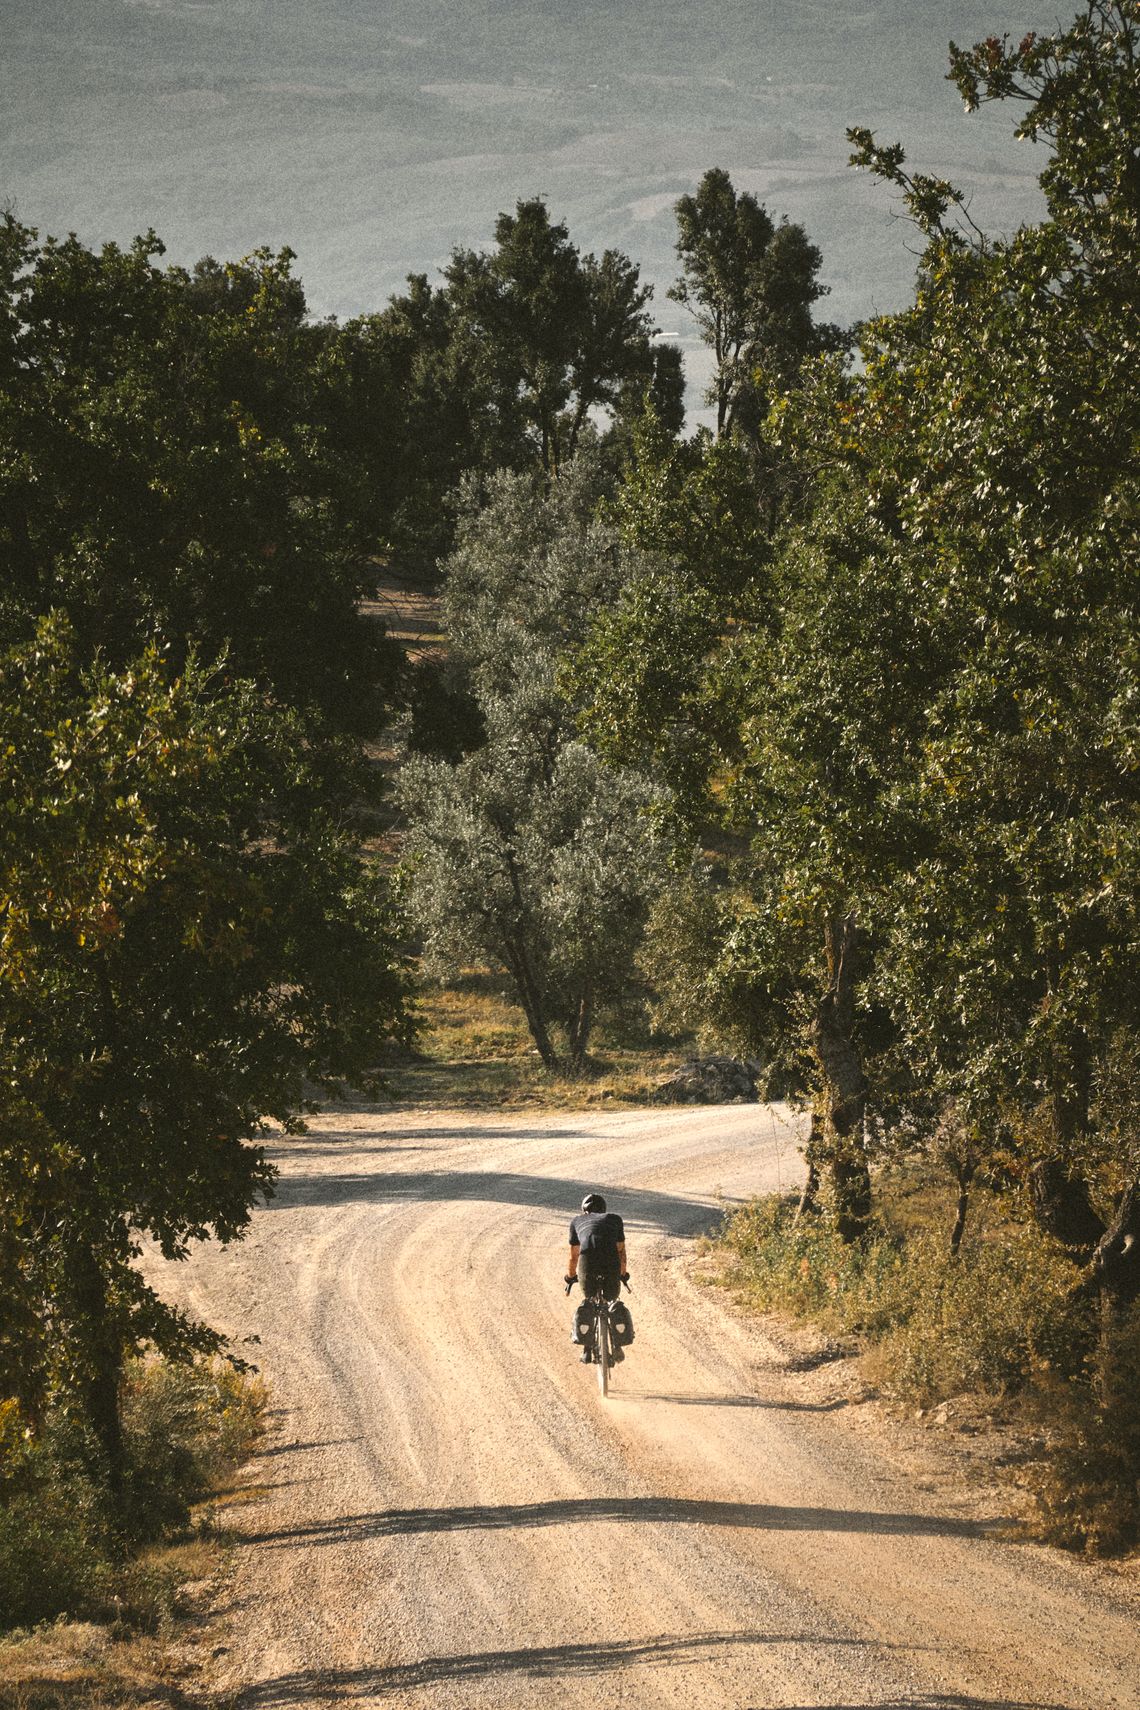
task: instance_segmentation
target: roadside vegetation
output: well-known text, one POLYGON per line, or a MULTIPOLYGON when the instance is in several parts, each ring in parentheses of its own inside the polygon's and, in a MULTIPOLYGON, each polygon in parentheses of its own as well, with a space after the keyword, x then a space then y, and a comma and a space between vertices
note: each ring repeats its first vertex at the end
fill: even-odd
POLYGON ((604 1013, 595 1027, 587 1072, 550 1073, 539 1056, 523 1014, 501 973, 467 967, 443 982, 422 980, 415 994, 417 1029, 414 1050, 395 1052, 384 1070, 395 1099, 442 1108, 489 1107, 553 1109, 612 1104, 616 1108, 643 1105, 651 1100, 659 1082, 684 1057, 686 1041, 655 1034, 647 1021, 645 991, 630 990, 623 1004, 604 1013))
POLYGON ((1071 1258, 1060 1243, 1041 1239, 1029 1215, 1006 1191, 980 1190, 967 1233, 955 1254, 949 1252, 947 1229, 955 1210, 944 1177, 912 1163, 879 1178, 876 1216, 864 1242, 847 1243, 822 1219, 801 1217, 796 1199, 772 1195, 731 1214, 710 1248, 714 1278, 749 1309, 811 1325, 848 1350, 858 1350, 863 1379, 872 1392, 925 1413, 940 1404, 965 1401, 973 1411, 1001 1424, 1014 1445, 1004 1459, 1033 1498, 1032 1532, 1050 1542, 1103 1555, 1126 1552, 1140 1534, 1140 1434, 1135 1403, 1140 1383, 1140 1305, 1107 1313, 1073 1291, 1071 1258))
POLYGON ((0 1412, 0 1604, 7 1634, 0 1640, 0 1705, 42 1710, 58 1704, 113 1702, 152 1691, 171 1670, 170 1644, 192 1628, 222 1561, 226 1504, 235 1493, 230 1481, 252 1452, 261 1430, 266 1398, 258 1380, 217 1359, 182 1366, 151 1358, 130 1361, 122 1376, 123 1480, 114 1500, 93 1466, 98 1453, 86 1439, 83 1419, 61 1409, 50 1411, 38 1433, 29 1433, 11 1401, 0 1412))
MULTIPOLYGON (((917 1395, 971 1382, 1052 1398, 1058 1434, 1042 1499, 1054 1537, 1114 1549, 1136 1536, 1135 1315, 1140 1288, 1140 716, 1140 296, 1137 291, 1140 9, 1136 0, 1089 0, 1068 30, 951 49, 950 76, 967 108, 1002 102, 1042 157, 1043 220, 1006 237, 979 232, 952 183, 908 170, 902 147, 852 130, 852 159, 902 201, 922 244, 912 305, 845 332, 820 319, 824 259, 809 237, 712 168, 679 203, 676 287, 711 350, 714 428, 685 437, 680 352, 659 340, 636 263, 582 252, 539 198, 500 215, 489 242, 355 321, 314 321, 287 251, 171 268, 153 232, 125 248, 46 239, 7 214, 0 226, 0 1375, 13 1619, 38 1619, 37 1583, 74 1581, 97 1611, 98 1536, 130 1538, 144 1502, 131 1406, 139 1356, 183 1366, 227 1353, 222 1336, 163 1303, 136 1264, 145 1241, 176 1261, 202 1240, 238 1241, 275 1183, 264 1140, 346 1085, 433 1099, 639 1098, 660 1040, 741 1049, 811 1118, 803 1200, 744 1214, 728 1237, 753 1291, 874 1336, 889 1379, 917 1395), (404 649, 387 633, 373 596, 385 574, 439 594, 448 644, 404 649), (952 1229, 903 1235, 889 1213, 893 1172, 941 1171, 956 1202, 952 1229), (63 1444, 77 1503, 51 1495, 63 1444), (438 984, 413 997, 414 958, 438 984)), ((180 1515, 201 1474, 176 1454, 183 1480, 180 1515)))

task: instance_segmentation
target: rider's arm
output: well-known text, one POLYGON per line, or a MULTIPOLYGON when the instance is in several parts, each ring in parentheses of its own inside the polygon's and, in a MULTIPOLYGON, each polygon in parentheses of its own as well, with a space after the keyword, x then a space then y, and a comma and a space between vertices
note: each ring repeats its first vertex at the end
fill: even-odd
POLYGON ((626 1275, 628 1268, 625 1243, 622 1241, 617 1243, 617 1250, 621 1275, 626 1275))
POLYGON ((576 1277, 578 1273, 578 1268, 580 1248, 577 1244, 571 1244, 568 1249, 569 1254, 566 1273, 566 1277, 576 1277))

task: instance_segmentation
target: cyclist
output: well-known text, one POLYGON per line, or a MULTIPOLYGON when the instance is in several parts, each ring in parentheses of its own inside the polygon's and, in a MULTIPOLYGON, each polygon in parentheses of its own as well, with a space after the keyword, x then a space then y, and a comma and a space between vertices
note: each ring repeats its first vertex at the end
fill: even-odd
MULTIPOLYGON (((575 1279, 581 1283, 584 1302, 599 1286, 607 1299, 612 1300, 619 1296, 621 1283, 629 1281, 623 1220, 617 1213, 607 1211, 605 1198, 597 1192, 589 1192, 583 1199, 580 1214, 571 1221, 569 1235, 569 1256, 565 1282, 570 1286, 575 1279)), ((580 1307, 576 1315, 572 1339, 583 1346, 582 1363, 588 1363, 593 1355, 593 1315, 580 1307)))

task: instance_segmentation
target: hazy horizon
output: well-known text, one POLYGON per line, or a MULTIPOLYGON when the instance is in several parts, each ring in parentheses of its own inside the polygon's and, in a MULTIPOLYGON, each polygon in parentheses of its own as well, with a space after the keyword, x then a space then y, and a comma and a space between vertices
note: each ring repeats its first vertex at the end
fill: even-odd
POLYGON ((673 202, 715 164, 780 214, 802 222, 823 251, 827 317, 842 321, 901 306, 912 289, 916 235, 897 219, 888 188, 847 166, 846 125, 860 123, 905 146, 911 162, 968 188, 979 224, 1001 232, 1037 215, 1042 150, 1012 140, 1013 107, 967 117, 945 74, 947 41, 1054 27, 1058 12, 1035 3, 918 0, 831 7, 818 0, 714 0, 705 4, 528 0, 382 0, 85 0, 0 0, 4 25, 0 201, 40 231, 122 242, 153 225, 178 263, 290 245, 314 313, 346 315, 380 307, 411 271, 435 272, 456 244, 486 244, 497 211, 540 193, 584 251, 619 246, 643 267, 663 330, 693 348, 691 326, 664 294, 675 270, 673 202))

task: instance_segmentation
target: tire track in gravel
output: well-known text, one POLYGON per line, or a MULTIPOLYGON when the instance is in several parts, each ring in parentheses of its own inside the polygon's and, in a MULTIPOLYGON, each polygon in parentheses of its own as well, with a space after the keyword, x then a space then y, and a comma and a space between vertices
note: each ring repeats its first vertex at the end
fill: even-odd
POLYGON ((733 1107, 715 1110, 492 1117, 459 1112, 339 1110, 276 1148, 281 1191, 241 1247, 157 1269, 165 1291, 238 1338, 256 1333, 279 1413, 255 1475, 266 1494, 246 1505, 221 1687, 246 1709, 354 1703, 436 1710, 521 1710, 630 1704, 738 1709, 1107 1710, 1134 1704, 1140 1668, 1135 1599, 1127 1583, 999 1535, 971 1494, 933 1496, 843 1428, 843 1415, 807 1401, 766 1361, 762 1335, 689 1280, 684 1261, 720 1201, 797 1182, 794 1121, 780 1109, 733 1107), (589 1186, 600 1186, 627 1221, 638 1335, 605 1403, 574 1357, 560 1278, 568 1219, 589 1186))

